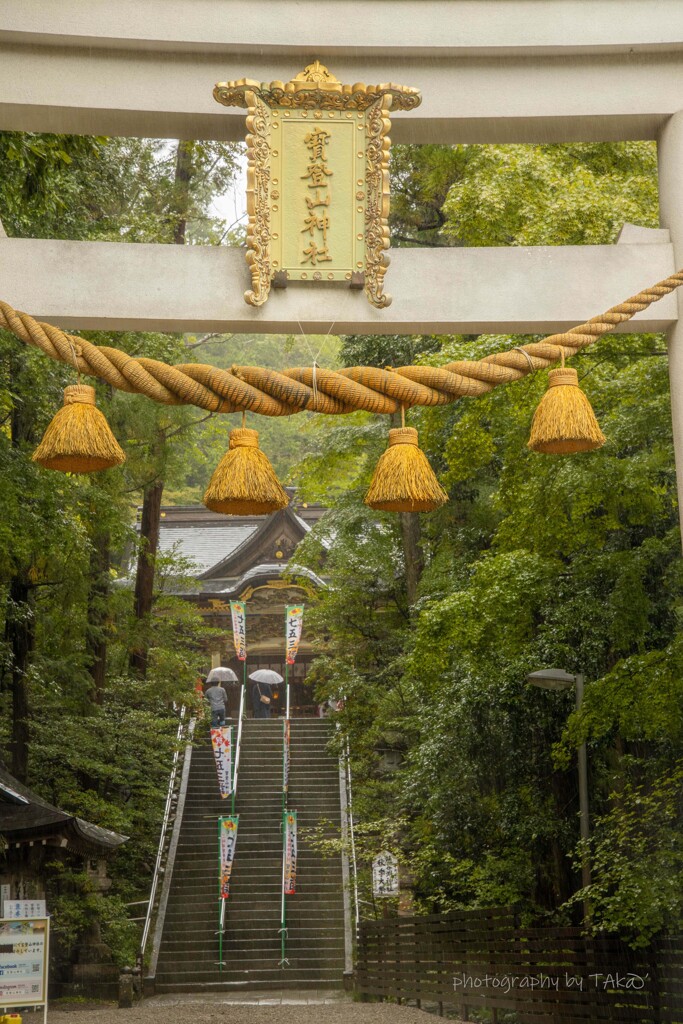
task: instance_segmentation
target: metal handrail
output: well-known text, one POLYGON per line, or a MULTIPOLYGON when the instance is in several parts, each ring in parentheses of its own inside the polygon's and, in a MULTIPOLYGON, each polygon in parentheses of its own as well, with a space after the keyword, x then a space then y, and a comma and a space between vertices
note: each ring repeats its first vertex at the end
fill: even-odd
POLYGON ((352 783, 350 748, 348 736, 345 745, 345 755, 347 779, 347 808, 351 848, 351 858, 353 874, 353 881, 355 914, 356 934, 358 934, 360 919, 360 914, 358 888, 358 878, 353 810, 352 783))
POLYGON ((173 758, 165 807, 149 899, 139 950, 139 962, 143 961, 153 915, 156 895, 164 853, 172 803, 175 789, 181 750, 181 742, 185 727, 186 706, 182 705, 180 712, 180 720, 176 737, 177 746, 173 758))

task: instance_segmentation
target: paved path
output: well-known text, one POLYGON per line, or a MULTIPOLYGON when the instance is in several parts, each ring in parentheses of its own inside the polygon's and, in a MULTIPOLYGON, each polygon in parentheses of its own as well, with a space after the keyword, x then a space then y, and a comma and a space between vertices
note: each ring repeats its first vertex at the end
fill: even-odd
MULTIPOLYGON (((415 1009, 383 1004, 361 1004, 331 993, 329 997, 322 993, 297 998, 296 993, 264 993, 258 995, 211 998, 168 997, 149 999, 129 1010, 121 1010, 113 1006, 103 1006, 96 1008, 67 1008, 49 1011, 48 1024, 189 1024, 213 1024, 220 1021, 229 1024, 423 1024, 428 1019, 424 1013, 415 1009)), ((32 1015, 25 1015, 26 1024, 42 1021, 42 1013, 39 1018, 32 1015)))

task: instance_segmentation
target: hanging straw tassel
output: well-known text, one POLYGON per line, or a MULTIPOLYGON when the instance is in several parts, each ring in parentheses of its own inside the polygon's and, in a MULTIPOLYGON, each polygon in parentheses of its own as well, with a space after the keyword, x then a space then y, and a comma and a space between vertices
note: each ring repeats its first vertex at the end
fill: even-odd
POLYGON ((77 384, 66 387, 64 391, 64 405, 53 418, 32 458, 36 462, 45 468, 72 473, 88 473, 118 466, 125 461, 125 454, 113 435, 104 415, 96 406, 96 390, 88 385, 77 384))
POLYGON ((272 513, 286 507, 289 503, 288 496, 279 483, 268 457, 258 448, 258 431, 243 427, 230 431, 229 449, 216 467, 203 499, 205 506, 215 512, 237 515, 259 515, 272 513))
POLYGON ((548 389, 539 404, 534 415, 528 447, 537 452, 556 454, 567 454, 594 450, 602 446, 606 439, 599 426, 589 401, 579 386, 576 369, 563 367, 549 371, 548 389))
POLYGON ((397 512, 411 512, 430 511, 439 507, 448 500, 448 496, 439 483, 425 455, 419 447, 417 429, 403 426, 389 430, 389 446, 379 459, 364 503, 373 509, 397 512))

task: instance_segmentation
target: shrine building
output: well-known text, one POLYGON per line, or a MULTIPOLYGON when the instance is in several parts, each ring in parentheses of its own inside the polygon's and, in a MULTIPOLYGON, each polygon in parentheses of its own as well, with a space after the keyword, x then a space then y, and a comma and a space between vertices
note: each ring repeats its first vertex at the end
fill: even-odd
MULTIPOLYGON (((220 641, 206 651, 205 663, 197 666, 205 675, 211 667, 228 666, 242 679, 242 666, 235 656, 231 624, 230 601, 245 601, 247 610, 247 671, 270 668, 284 675, 285 655, 285 606, 305 603, 326 582, 307 568, 296 566, 296 580, 288 578, 294 565, 296 547, 326 511, 322 505, 298 502, 294 496, 288 508, 269 516, 227 516, 214 513, 202 506, 166 506, 161 511, 159 555, 178 555, 191 565, 194 583, 183 586, 175 592, 196 606, 209 626, 222 631, 220 641)), ((289 671, 292 715, 316 715, 317 707, 306 678, 314 657, 314 644, 305 617, 302 637, 296 661, 289 671)), ((273 711, 277 715, 284 703, 284 691, 275 699, 273 711)))

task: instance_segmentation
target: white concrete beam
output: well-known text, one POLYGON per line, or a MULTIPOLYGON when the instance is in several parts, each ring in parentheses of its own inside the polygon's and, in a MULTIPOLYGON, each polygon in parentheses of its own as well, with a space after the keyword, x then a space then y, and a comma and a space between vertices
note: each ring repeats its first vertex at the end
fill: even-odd
POLYGON ((300 0, 192 0, 97 0, 4 0, 0 10, 0 129, 240 140, 244 134, 244 113, 219 107, 211 96, 215 81, 246 77, 288 80, 309 60, 319 56, 343 82, 399 82, 422 89, 422 107, 395 118, 391 137, 398 142, 535 142, 653 138, 680 105, 683 92, 683 4, 678 0, 468 0, 331 0, 322 5, 300 0))
POLYGON ((389 56, 463 56, 511 54, 520 49, 532 54, 649 52, 683 46, 683 8, 678 0, 489 0, 326 0, 325 4, 304 0, 259 0, 258 7, 248 0, 92 0, 4 0, 0 14, 0 29, 7 40, 58 45, 215 53, 280 54, 307 56, 314 50, 317 56, 341 55, 348 51, 389 56))
MULTIPOLYGON (((241 250, 227 247, 157 245, 0 238, 0 297, 39 318, 68 328, 122 330, 215 331, 253 333, 307 332, 364 333, 547 333, 564 330, 599 313, 674 272, 672 245, 666 242, 605 246, 418 249, 394 249, 386 282, 394 303, 386 310, 375 310, 361 293, 344 285, 291 283, 287 289, 273 291, 265 306, 255 310, 242 300, 250 280, 241 250)), ((644 332, 665 330, 677 320, 677 297, 670 295, 637 316, 625 329, 644 332)))

